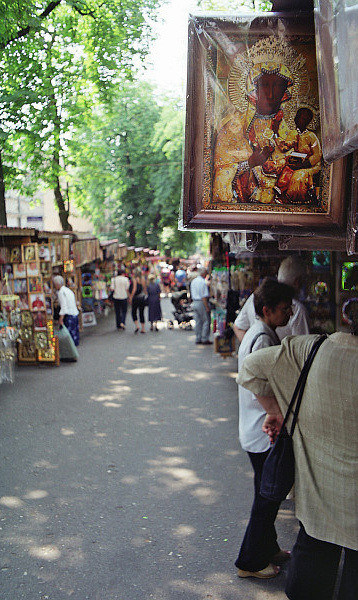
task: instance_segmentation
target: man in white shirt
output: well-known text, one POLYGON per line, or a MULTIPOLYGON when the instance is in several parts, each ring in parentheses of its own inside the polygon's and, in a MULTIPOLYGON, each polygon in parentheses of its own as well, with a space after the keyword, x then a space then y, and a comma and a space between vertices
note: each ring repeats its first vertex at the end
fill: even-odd
POLYGON ((198 276, 194 279, 192 281, 190 285, 190 291, 195 317, 195 323, 196 344, 208 345, 213 343, 209 341, 210 329, 210 315, 209 294, 209 290, 205 278, 207 274, 207 270, 201 267, 198 271, 198 276))
POLYGON ((59 320, 59 326, 65 325, 70 333, 76 346, 79 346, 79 323, 78 316, 79 312, 77 308, 75 296, 72 290, 64 285, 64 278, 58 275, 53 278, 54 285, 57 292, 58 300, 60 305, 59 320))
POLYGON ((121 267, 118 272, 117 276, 113 277, 111 281, 111 289, 113 292, 113 299, 115 312, 116 322, 116 326, 118 330, 124 330, 126 317, 129 292, 128 292, 130 284, 129 279, 125 275, 125 270, 121 267))
MULTIPOLYGON (((301 287, 306 271, 306 267, 303 261, 297 256, 292 255, 285 258, 280 265, 278 273, 278 281, 287 284, 294 288, 297 295, 301 287)), ((277 327, 276 333, 280 340, 289 335, 305 335, 309 333, 309 326, 307 312, 303 304, 294 298, 292 302, 292 315, 287 325, 282 327, 277 327)), ((241 342, 246 332, 255 322, 257 318, 254 307, 254 296, 252 293, 241 310, 234 323, 233 328, 236 336, 241 342)))

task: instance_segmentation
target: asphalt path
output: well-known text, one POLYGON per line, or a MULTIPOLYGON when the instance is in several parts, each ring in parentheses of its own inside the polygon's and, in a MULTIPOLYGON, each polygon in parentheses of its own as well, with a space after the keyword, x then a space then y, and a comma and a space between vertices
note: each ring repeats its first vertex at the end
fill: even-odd
MULTIPOLYGON (((16 383, 0 385, 1 435, 0 544, 1 600, 150 600, 283 600, 285 573, 270 581, 238 578, 233 564, 247 523, 253 496, 253 475, 247 456, 240 448, 237 435, 237 407, 236 358, 223 359, 214 353, 212 346, 195 346, 194 332, 177 329, 169 330, 162 322, 160 331, 136 335, 129 314, 126 332, 117 332, 112 314, 82 336, 79 363, 53 367, 16 367, 16 383)), ((291 548, 298 529, 293 513, 293 501, 284 501, 278 517, 277 525, 281 548, 291 548)), ((171 301, 166 298, 162 303, 166 318, 171 314, 171 301)))

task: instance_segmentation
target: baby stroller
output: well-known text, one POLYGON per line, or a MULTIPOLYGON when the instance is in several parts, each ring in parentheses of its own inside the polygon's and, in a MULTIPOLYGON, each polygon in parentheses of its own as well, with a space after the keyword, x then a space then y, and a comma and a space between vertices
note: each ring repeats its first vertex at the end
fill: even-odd
MULTIPOLYGON (((175 292, 172 293, 171 301, 175 309, 173 312, 174 319, 178 322, 180 328, 191 330, 193 327, 191 321, 195 318, 191 310, 191 305, 188 299, 187 290, 175 292)), ((174 321, 169 319, 167 327, 170 329, 174 328, 174 321)))

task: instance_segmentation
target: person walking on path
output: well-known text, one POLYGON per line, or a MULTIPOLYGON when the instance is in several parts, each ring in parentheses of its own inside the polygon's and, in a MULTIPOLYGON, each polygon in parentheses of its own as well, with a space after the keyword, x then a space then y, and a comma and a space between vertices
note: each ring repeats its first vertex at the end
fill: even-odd
MULTIPOLYGON (((269 453, 270 445, 270 440, 268 435, 262 431, 262 427, 266 413, 256 399, 254 394, 239 385, 239 437, 242 448, 247 452, 254 471, 254 500, 249 521, 238 557, 235 563, 240 577, 246 577, 250 576, 263 579, 274 577, 279 573, 278 564, 289 558, 289 553, 280 550, 274 523, 281 503, 268 500, 260 496, 260 488, 263 465, 269 453)), ((254 293, 254 306, 258 318, 249 329, 240 345, 238 357, 239 365, 239 372, 245 357, 261 348, 279 345, 280 341, 275 331, 277 327, 286 325, 292 313, 292 300, 294 293, 294 289, 287 285, 266 277, 254 293)))
POLYGON ((118 330, 124 330, 125 328, 129 290, 130 283, 128 278, 125 275, 125 270, 122 268, 120 268, 117 275, 111 279, 111 289, 113 292, 113 298, 115 313, 116 322, 116 326, 118 330))
POLYGON ((57 291, 58 299, 60 305, 59 320, 59 326, 65 325, 69 332, 76 346, 79 346, 79 320, 78 316, 79 312, 77 306, 74 292, 69 288, 64 285, 64 280, 62 276, 58 275, 53 278, 54 286, 57 291))
POLYGON ((201 267, 198 271, 198 276, 194 279, 192 281, 190 285, 190 291, 195 318, 195 324, 196 344, 208 345, 213 343, 209 341, 210 329, 210 317, 209 290, 205 278, 207 274, 207 270, 201 267))
POLYGON ((154 274, 150 274, 148 277, 148 286, 147 290, 148 296, 148 318, 150 322, 150 330, 158 331, 157 324, 162 318, 162 314, 160 300, 160 294, 161 292, 159 284, 154 280, 156 279, 154 274))
POLYGON ((132 317, 135 327, 135 335, 139 332, 138 313, 139 311, 139 319, 141 326, 140 333, 145 334, 145 324, 144 309, 146 305, 146 298, 147 288, 145 278, 140 267, 136 267, 129 288, 129 301, 132 306, 132 317))
MULTIPOLYGON (((306 266, 300 257, 292 255, 282 261, 278 271, 278 281, 287 284, 294 288, 296 297, 303 283, 306 272, 306 266)), ((285 327, 278 327, 276 332, 280 340, 289 335, 304 335, 310 333, 307 312, 303 304, 295 298, 293 300, 293 314, 288 323, 285 327)), ((245 303, 234 323, 233 329, 237 338, 241 342, 246 332, 249 328, 257 319, 254 307, 254 296, 252 293, 245 303)))
MULTIPOLYGON (((351 327, 351 333, 336 332, 330 335, 322 344, 309 371, 299 414, 299 424, 293 436, 295 463, 295 512, 300 524, 297 540, 292 552, 286 583, 286 595, 291 600, 356 600, 358 596, 358 523, 357 514, 358 478, 358 297, 348 301, 343 308, 344 315, 351 327)), ((267 414, 263 427, 273 440, 280 429, 298 378, 312 347, 318 335, 285 337, 281 346, 257 351, 246 358, 239 372, 238 383, 255 395, 267 414)))

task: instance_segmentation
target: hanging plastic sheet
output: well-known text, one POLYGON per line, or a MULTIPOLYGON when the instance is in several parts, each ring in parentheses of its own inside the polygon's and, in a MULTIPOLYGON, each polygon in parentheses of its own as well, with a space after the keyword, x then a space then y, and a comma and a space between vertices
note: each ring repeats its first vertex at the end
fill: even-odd
POLYGON ((315 20, 318 66, 321 113, 323 154, 326 161, 330 162, 335 159, 344 156, 358 148, 358 86, 357 67, 358 45, 358 0, 315 0, 315 20))
POLYGON ((325 164, 322 158, 315 42, 313 16, 310 12, 287 16, 264 12, 261 16, 190 16, 189 24, 188 75, 182 218, 182 229, 213 229, 218 231, 243 230, 310 235, 317 232, 336 233, 343 223, 343 195, 344 162, 339 160, 331 166, 325 164))

